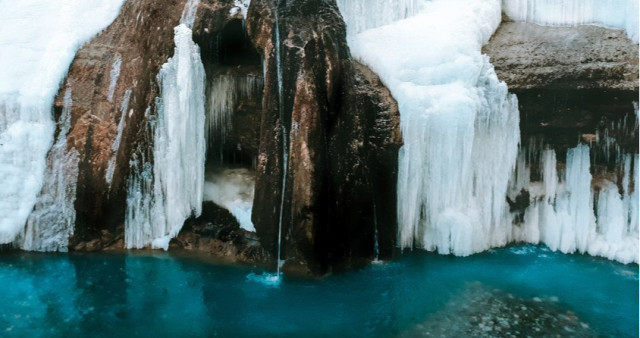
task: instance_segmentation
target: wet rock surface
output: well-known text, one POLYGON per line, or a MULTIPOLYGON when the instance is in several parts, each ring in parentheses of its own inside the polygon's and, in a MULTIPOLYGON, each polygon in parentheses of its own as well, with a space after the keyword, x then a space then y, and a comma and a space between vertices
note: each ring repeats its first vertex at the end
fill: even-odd
MULTIPOLYGON (((239 96, 231 108, 230 130, 216 149, 209 152, 206 164, 256 169, 256 184, 253 218, 258 237, 238 228, 235 220, 222 209, 187 223, 171 247, 206 252, 236 261, 274 260, 277 255, 280 224, 285 271, 316 275, 364 264, 374 258, 390 259, 395 249, 397 152, 402 143, 397 104, 375 74, 350 58, 344 22, 335 3, 313 0, 299 0, 275 3, 267 0, 253 0, 245 22, 232 0, 203 0, 199 5, 193 29, 193 39, 200 47, 208 81, 215 78, 254 79, 261 85, 261 95, 239 96)), ((116 21, 79 50, 62 88, 71 88, 73 105, 69 147, 79 151, 80 159, 76 206, 77 216, 75 232, 69 246, 71 250, 90 251, 122 248, 128 177, 135 168, 131 163, 140 157, 153 164, 153 124, 159 92, 156 75, 174 51, 174 27, 178 25, 186 0, 162 1, 126 1, 116 21)), ((56 101, 58 115, 62 104, 62 89, 56 101)))
POLYGON ((280 2, 278 8, 269 0, 252 1, 247 20, 248 33, 256 48, 262 52, 265 64, 265 80, 253 219, 260 241, 271 255, 277 257, 280 232, 282 241, 281 256, 286 262, 284 268, 286 272, 318 275, 371 260, 376 254, 376 223, 380 234, 377 241, 380 253, 388 259, 395 245, 395 237, 387 235, 395 232, 395 196, 397 153, 400 143, 397 106, 379 81, 368 81, 359 67, 350 58, 345 36, 345 26, 335 3, 307 0, 280 2), (375 156, 395 159, 382 165, 375 156), (388 180, 383 184, 375 185, 383 178, 388 180), (355 89, 359 85, 366 87, 355 89))
POLYGON ((268 254, 261 247, 256 234, 240 228, 235 218, 226 210, 217 206, 211 202, 204 202, 203 207, 203 214, 198 218, 188 220, 176 238, 172 239, 170 246, 171 251, 181 250, 199 253, 204 253, 223 261, 237 263, 259 263, 269 260, 268 254))
POLYGON ((499 78, 507 83, 510 90, 541 89, 553 90, 560 89, 597 89, 631 91, 638 92, 638 46, 626 37, 624 31, 592 26, 564 27, 546 27, 529 23, 504 21, 481 51, 489 56, 499 78))
POLYGON ((433 315, 410 331, 404 333, 400 336, 409 337, 595 337, 600 336, 595 332, 574 313, 561 307, 557 297, 522 299, 502 290, 492 289, 479 283, 470 283, 462 293, 452 298, 443 309, 433 315))

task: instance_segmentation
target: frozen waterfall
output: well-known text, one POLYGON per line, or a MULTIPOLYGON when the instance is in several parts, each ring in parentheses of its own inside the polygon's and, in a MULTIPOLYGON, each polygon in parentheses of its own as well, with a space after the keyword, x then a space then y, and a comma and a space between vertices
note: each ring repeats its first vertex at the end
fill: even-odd
POLYGON ((168 249, 169 240, 178 234, 185 220, 192 215, 200 216, 202 206, 206 144, 205 139, 205 72, 200 56, 199 47, 192 41, 192 27, 199 1, 190 0, 184 10, 180 25, 175 28, 175 48, 174 55, 162 68, 157 77, 160 88, 160 96, 156 103, 156 114, 153 122, 153 165, 139 157, 134 163, 136 171, 129 180, 125 229, 125 247, 130 248, 140 248, 150 245, 154 248, 168 249))
MULTIPOLYGON (((423 4, 421 12, 409 18, 351 36, 349 43, 354 56, 373 69, 390 89, 399 104, 404 142, 399 158, 398 199, 399 229, 399 245, 404 248, 418 247, 459 255, 467 255, 507 243, 509 238, 511 223, 505 199, 509 177, 515 164, 519 139, 519 118, 515 96, 508 94, 506 85, 498 80, 488 57, 482 55, 480 50, 500 23, 501 17, 500 1, 450 0, 435 0, 423 4)), ((346 13, 347 25, 352 26, 351 18, 367 19, 366 13, 346 13)), ((342 10, 358 9, 364 7, 353 5, 342 10)))
MULTIPOLYGON (((558 165, 555 150, 544 149, 536 142, 518 153, 519 133, 519 115, 515 96, 508 94, 506 84, 499 82, 489 60, 479 52, 501 21, 501 1, 457 0, 435 0, 418 4, 419 11, 409 18, 405 1, 398 0, 385 3, 389 8, 402 8, 394 13, 385 13, 385 21, 368 14, 378 9, 363 1, 338 2, 348 27, 348 41, 353 55, 376 72, 398 101, 401 117, 404 145, 399 154, 398 199, 399 228, 398 243, 403 248, 420 247, 446 254, 465 255, 514 242, 544 243, 554 250, 587 253, 625 262, 638 262, 638 154, 621 154, 618 147, 604 130, 604 138, 591 146, 580 145, 568 151, 565 167, 558 165), (619 164, 618 179, 601 180, 592 177, 592 151, 619 164), (526 210, 511 210, 509 203, 525 200, 526 210), (540 181, 532 182, 532 169, 541 173, 540 181), (534 158, 540 169, 530 166, 534 158)), ((503 1, 505 12, 517 19, 559 25, 598 23, 626 29, 637 42, 637 2, 618 1, 600 11, 593 1, 563 1, 537 1, 503 1), (614 14, 632 10, 627 16, 614 14), (636 32, 626 26, 630 21, 636 32)))
MULTIPOLYGON (((0 244, 12 242, 23 229, 37 201, 40 206, 29 222, 32 227, 59 226, 39 222, 35 216, 61 201, 59 193, 70 194, 74 191, 54 192, 57 178, 51 178, 41 192, 45 183, 44 175, 47 167, 47 154, 53 142, 55 126, 52 116, 53 100, 78 48, 112 22, 116 17, 124 0, 64 0, 56 1, 36 0, 24 1, 0 0, 0 21, 2 25, 0 32, 0 115, 0 195, 0 244), (54 199, 48 202, 37 199, 40 192, 43 197, 49 196, 54 199)), ((29 249, 48 250, 57 248, 59 244, 31 244, 28 239, 22 247, 29 249)), ((72 172, 51 174, 59 178, 67 174, 73 176, 72 172)), ((65 223, 73 219, 64 216, 61 221, 65 223)), ((64 214, 71 211, 57 210, 64 214)), ((49 214, 54 220, 59 218, 49 214)))
POLYGON ((571 26, 587 24, 594 24, 626 30, 627 34, 631 40, 638 43, 639 15, 639 0, 503 0, 503 10, 512 20, 530 22, 543 25, 558 26, 571 26))

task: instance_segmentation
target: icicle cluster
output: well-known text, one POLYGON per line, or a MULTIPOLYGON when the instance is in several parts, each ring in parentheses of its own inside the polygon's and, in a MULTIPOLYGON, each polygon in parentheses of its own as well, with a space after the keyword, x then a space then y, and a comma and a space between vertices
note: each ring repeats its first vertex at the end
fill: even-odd
POLYGON ((251 99, 261 95, 264 84, 263 78, 252 76, 236 76, 225 74, 212 77, 208 87, 207 106, 207 138, 210 145, 217 144, 223 144, 227 134, 231 131, 232 125, 232 116, 237 103, 243 100, 251 99))
POLYGON ((621 180, 621 188, 616 183, 617 179, 600 178, 596 181, 592 176, 591 169, 590 146, 582 145, 568 150, 565 169, 558 171, 555 151, 550 149, 536 150, 537 145, 532 144, 528 151, 519 153, 517 168, 512 181, 510 199, 514 200, 517 194, 526 190, 530 196, 530 204, 524 212, 524 217, 516 222, 512 240, 533 243, 544 243, 552 249, 568 253, 577 252, 600 256, 626 263, 638 262, 638 154, 622 154, 618 158, 621 180), (531 182, 531 163, 540 162, 541 181, 531 182))
POLYGON ((552 26, 568 26, 588 24, 597 24, 626 30, 627 34, 632 41, 638 42, 638 35, 639 23, 638 19, 639 9, 639 2, 635 0, 503 0, 503 11, 511 18, 517 21, 523 21, 552 26))
POLYGON ((149 164, 142 155, 133 162, 136 171, 129 180, 126 218, 125 223, 125 247, 130 248, 141 248, 150 244, 154 248, 168 249, 169 240, 178 234, 185 220, 192 215, 199 216, 201 212, 204 180, 205 144, 205 74, 198 47, 192 40, 192 32, 189 26, 193 24, 198 1, 189 1, 183 13, 181 24, 175 28, 175 55, 161 68, 158 78, 161 92, 156 104, 156 114, 153 129, 153 165, 149 164))
MULTIPOLYGON (((12 242, 23 229, 40 192, 48 196, 52 183, 47 182, 43 190, 45 172, 47 165, 47 154, 54 140, 55 125, 51 112, 54 98, 78 48, 115 19, 124 0, 62 0, 58 1, 33 0, 29 1, 0 1, 0 21, 2 25, 0 32, 0 43, 2 49, 0 59, 0 243, 12 242)), ((36 244, 25 247, 46 251, 57 245, 36 244)), ((32 217, 31 224, 39 223, 32 217)), ((64 174, 50 173, 58 177, 64 174)), ((42 238, 44 234, 35 236, 42 238)))

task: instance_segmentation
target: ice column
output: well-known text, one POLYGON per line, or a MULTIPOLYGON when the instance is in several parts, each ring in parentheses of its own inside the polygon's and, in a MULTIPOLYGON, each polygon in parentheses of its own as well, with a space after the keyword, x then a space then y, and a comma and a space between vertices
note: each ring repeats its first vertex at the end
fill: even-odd
MULTIPOLYGON (((505 200, 510 175, 515 165, 519 138, 519 118, 515 96, 508 94, 506 84, 499 82, 489 60, 479 52, 501 21, 501 6, 499 0, 485 1, 463 0, 435 0, 422 4, 422 9, 414 16, 351 36, 349 42, 353 55, 372 68, 389 88, 399 105, 404 143, 399 156, 398 201, 399 227, 399 245, 404 248, 418 247, 459 255, 466 255, 506 243, 511 235, 511 222, 505 200)), ((351 32, 368 27, 356 20, 366 20, 349 11, 370 2, 357 1, 349 6, 340 6, 351 32)), ((406 16, 402 13, 395 13, 397 19, 406 16)))
MULTIPOLYGON (((49 188, 43 187, 48 152, 53 143, 55 124, 52 118, 53 100, 78 48, 115 19, 124 0, 66 0, 54 1, 40 0, 20 1, 0 0, 0 20, 2 27, 0 35, 0 107, 0 244, 12 242, 23 229, 41 191, 46 195, 49 188)), ((45 250, 52 248, 45 244, 41 247, 26 245, 26 247, 45 250)), ((37 223, 32 217, 31 224, 37 223)))
POLYGON ((75 148, 67 152, 67 135, 71 126, 71 89, 67 88, 64 97, 64 105, 59 121, 59 132, 55 142, 47 157, 47 167, 44 186, 39 195, 33 211, 29 216, 24 232, 19 237, 17 243, 23 250, 44 251, 67 251, 68 239, 73 232, 76 216, 74 203, 76 198, 76 191, 79 154, 75 148))
POLYGON ((130 248, 140 248, 150 244, 155 248, 168 249, 169 240, 178 233, 186 219, 192 215, 199 216, 201 212, 204 180, 205 144, 205 74, 198 47, 192 40, 192 27, 199 1, 189 1, 183 13, 181 24, 174 29, 175 50, 174 55, 162 68, 157 77, 160 88, 160 95, 156 104, 156 114, 153 129, 153 166, 139 157, 137 165, 139 172, 134 174, 129 182, 126 219, 125 224, 125 247, 130 248))

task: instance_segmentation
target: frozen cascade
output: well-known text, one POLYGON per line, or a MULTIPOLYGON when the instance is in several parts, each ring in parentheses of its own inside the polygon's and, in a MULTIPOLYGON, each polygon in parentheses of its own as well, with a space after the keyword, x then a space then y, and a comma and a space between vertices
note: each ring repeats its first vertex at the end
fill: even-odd
POLYGON ((192 40, 192 27, 199 1, 189 1, 185 8, 181 22, 174 30, 175 49, 174 56, 163 66, 158 75, 158 80, 161 90, 156 106, 156 114, 153 129, 153 165, 149 164, 141 154, 132 164, 139 171, 133 174, 129 181, 125 227, 125 247, 130 248, 141 248, 150 244, 154 248, 162 248, 167 250, 170 239, 178 234, 185 220, 192 215, 200 216, 202 206, 205 154, 205 74, 200 55, 199 48, 192 40))
MULTIPOLYGON (((505 200, 509 178, 515 165, 519 137, 517 101, 515 96, 508 94, 506 84, 499 82, 487 57, 480 54, 481 47, 489 38, 501 21, 501 5, 499 0, 486 1, 468 0, 435 0, 423 4, 421 12, 409 18, 351 36, 349 42, 352 53, 376 72, 398 101, 405 144, 400 152, 398 187, 399 245, 404 248, 418 247, 459 255, 467 255, 507 243, 511 233, 511 222, 505 200)), ((340 6, 349 27, 359 24, 352 21, 364 13, 343 12, 350 10, 363 10, 365 1, 356 1, 362 5, 340 6)))
POLYGON ((76 149, 67 150, 67 135, 71 126, 71 89, 67 87, 64 97, 64 104, 59 121, 59 132, 55 142, 47 157, 47 166, 44 186, 39 195, 33 211, 29 216, 26 226, 22 234, 17 238, 16 242, 23 250, 42 251, 66 251, 69 237, 73 232, 76 216, 74 203, 76 198, 76 190, 79 155, 76 149))
POLYGON ((538 155, 536 150, 529 150, 530 159, 540 155, 542 182, 530 182, 530 170, 527 166, 524 151, 519 154, 517 167, 512 183, 512 192, 524 189, 529 191, 531 202, 527 208, 521 223, 514 227, 513 240, 532 243, 544 243, 553 250, 558 250, 566 253, 577 252, 600 256, 619 261, 623 263, 638 262, 638 154, 628 154, 621 156, 623 190, 621 196, 617 184, 608 180, 595 185, 590 170, 590 147, 586 145, 580 145, 567 151, 566 169, 558 171, 554 149, 545 149, 538 155), (597 185, 601 186, 598 191, 597 185))
MULTIPOLYGON (((22 1, 0 0, 0 20, 3 24, 0 33, 0 45, 2 49, 0 56, 0 188, 0 243, 11 243, 23 229, 45 183, 44 176, 47 165, 47 154, 54 140, 55 123, 52 118, 53 100, 78 48, 92 37, 110 24, 116 17, 124 0, 68 0, 52 1, 40 0, 22 1)), ((37 249, 35 244, 34 249, 48 250, 53 248, 45 244, 37 249)))
POLYGON ((638 34, 639 24, 638 18, 639 10, 639 0, 503 0, 503 10, 512 20, 530 22, 543 25, 558 26, 570 26, 588 24, 596 24, 625 30, 630 39, 637 43, 639 38, 638 34))

